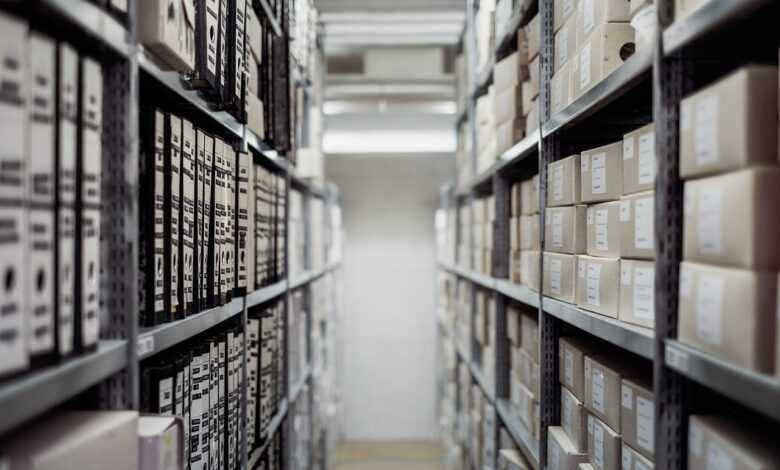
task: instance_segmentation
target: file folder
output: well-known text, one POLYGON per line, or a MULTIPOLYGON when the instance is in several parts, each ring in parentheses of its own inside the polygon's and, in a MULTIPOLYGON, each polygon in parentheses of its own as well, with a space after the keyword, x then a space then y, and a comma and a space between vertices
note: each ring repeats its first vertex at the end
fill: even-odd
POLYGON ((168 321, 179 318, 183 318, 182 311, 179 302, 179 287, 178 276, 179 272, 180 200, 181 187, 180 180, 181 152, 181 119, 169 113, 167 117, 165 148, 165 175, 166 183, 165 190, 166 194, 165 217, 165 238, 166 256, 165 284, 167 292, 165 296, 167 302, 165 308, 168 321))
POLYGON ((179 258, 180 262, 179 281, 180 301, 184 316, 193 314, 194 299, 193 290, 195 210, 195 131, 191 122, 187 120, 182 120, 181 184, 182 194, 180 210, 180 226, 181 230, 179 258))

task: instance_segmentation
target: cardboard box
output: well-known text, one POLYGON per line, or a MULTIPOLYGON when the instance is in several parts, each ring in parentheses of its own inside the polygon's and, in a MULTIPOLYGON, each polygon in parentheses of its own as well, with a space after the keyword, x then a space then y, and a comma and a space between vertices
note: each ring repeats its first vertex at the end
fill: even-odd
POLYGON ((21 468, 35 470, 91 469, 138 470, 139 449, 138 436, 138 413, 133 411, 71 411, 55 413, 36 425, 23 427, 3 443, 3 456, 10 469, 21 468))
POLYGON ((493 84, 497 94, 508 89, 518 87, 524 80, 528 79, 529 73, 527 55, 516 52, 514 52, 494 65, 493 75, 494 79, 493 84))
POLYGON ((521 184, 521 207, 523 215, 539 214, 539 175, 537 174, 531 178, 523 181, 521 184))
POLYGON ((581 463, 577 466, 577 470, 596 470, 596 468, 590 463, 581 463))
MULTIPOLYGON (((653 5, 654 0, 630 0, 629 5, 629 15, 633 18, 636 13, 640 10, 646 6, 653 5)), ((685 0, 680 1, 684 3, 685 0)))
POLYGON ((525 128, 525 121, 521 118, 515 118, 503 123, 499 124, 496 130, 496 150, 497 154, 502 154, 511 148, 516 143, 523 139, 525 128))
POLYGON ((558 71, 553 75, 551 82, 551 113, 554 114, 566 108, 573 100, 574 93, 573 86, 571 79, 571 73, 572 65, 568 61, 564 66, 560 67, 558 71))
POLYGON ((780 453, 777 446, 777 435, 770 431, 756 427, 755 423, 737 421, 732 418, 724 416, 712 416, 692 415, 689 419, 688 450, 688 470, 702 470, 728 468, 737 470, 777 468, 780 463, 780 453))
POLYGON ((535 310, 532 314, 523 314, 521 317, 521 346, 522 350, 529 354, 537 364, 539 362, 540 355, 539 348, 539 336, 538 321, 535 310))
POLYGON ((265 135, 264 108, 263 102, 255 95, 251 93, 246 93, 246 97, 247 127, 256 134, 259 138, 264 139, 265 135))
POLYGON ((528 56, 529 60, 531 60, 538 56, 540 48, 541 36, 541 15, 537 14, 528 22, 524 29, 527 40, 528 56))
POLYGON ((587 415, 583 403, 570 391, 565 387, 561 387, 561 425, 574 446, 577 452, 583 453, 587 452, 588 437, 587 426, 587 415))
POLYGON ((655 285, 655 266, 653 261, 643 261, 623 259, 620 262, 621 271, 620 302, 618 318, 623 322, 654 329, 655 317, 654 301, 655 285))
POLYGON ((522 89, 519 84, 513 85, 503 90, 496 92, 494 105, 495 117, 495 121, 498 127, 503 123, 523 116, 522 108, 523 104, 522 95, 522 89))
POLYGON ((512 345, 517 347, 521 344, 520 321, 521 312, 518 308, 511 306, 507 306, 506 311, 507 333, 507 337, 512 345))
POLYGON ((576 265, 577 261, 575 255, 543 252, 543 294, 550 297, 569 303, 574 303, 575 299, 576 265))
POLYGON ((510 382, 511 394, 511 401, 517 408, 520 418, 527 427, 529 429, 533 429, 536 423, 535 409, 538 404, 537 399, 531 391, 517 380, 510 382))
POLYGON ((526 463, 525 458, 518 451, 511 449, 500 449, 498 456, 498 470, 527 470, 530 468, 526 463))
POLYGON ((655 259, 655 244, 654 237, 655 233, 654 190, 622 197, 620 204, 620 253, 623 257, 639 259, 655 259))
POLYGON ((559 341, 559 380, 577 399, 584 402, 585 397, 584 378, 584 364, 585 356, 590 354, 600 349, 600 344, 593 340, 583 337, 562 337, 559 341))
POLYGON ((517 182, 512 184, 510 197, 511 199, 510 203, 511 209, 511 216, 518 217, 522 212, 521 208, 522 208, 521 198, 522 196, 522 182, 517 182))
POLYGON ((627 23, 604 23, 593 31, 590 36, 580 47, 578 57, 574 58, 572 73, 575 89, 575 99, 581 96, 598 83, 605 79, 621 65, 630 58, 634 50, 634 29, 627 23))
POLYGON ((522 280, 521 276, 522 274, 521 264, 522 260, 522 253, 519 249, 514 251, 514 249, 510 251, 510 280, 512 283, 521 284, 522 280))
POLYGON ((621 453, 622 470, 654 470, 654 462, 648 459, 630 447, 623 441, 621 453))
POLYGON ((585 357, 584 370, 585 398, 584 403, 587 409, 618 434, 622 432, 621 423, 621 407, 620 403, 623 380, 647 376, 651 370, 651 364, 641 364, 634 359, 625 355, 611 353, 597 354, 585 357))
POLYGON ((685 261, 680 266, 679 310, 678 337, 680 341, 736 365, 765 373, 772 373, 774 369, 776 318, 775 310, 778 279, 775 271, 752 271, 735 268, 718 267, 685 261))
POLYGON ((528 352, 520 348, 517 357, 517 366, 516 370, 521 383, 536 397, 540 397, 540 384, 539 365, 528 352))
POLYGON ((652 388, 652 381, 648 379, 638 379, 632 380, 624 379, 621 388, 621 430, 624 443, 628 444, 649 459, 654 459, 654 440, 655 434, 654 429, 654 398, 652 388))
POLYGON ((532 215, 520 215, 520 249, 523 250, 540 251, 541 243, 539 240, 539 214, 532 215))
POLYGON ((571 470, 581 463, 586 463, 588 459, 588 455, 578 451, 566 434, 562 427, 556 426, 549 426, 548 431, 547 468, 550 470, 571 470))
POLYGON ((587 223, 587 254, 594 256, 616 258, 622 256, 621 247, 622 225, 620 221, 621 209, 621 201, 614 201, 595 205, 588 206, 586 215, 587 223))
POLYGON ((620 297, 619 292, 620 260, 616 258, 602 258, 580 255, 577 258, 576 304, 582 308, 614 318, 618 318, 620 297))
POLYGON ((555 34, 554 41, 554 48, 555 58, 553 72, 558 72, 568 62, 575 59, 577 49, 576 32, 576 25, 575 16, 571 16, 566 22, 555 34))
POLYGON ((141 416, 138 421, 138 430, 140 457, 139 470, 167 470, 180 469, 186 467, 183 461, 184 443, 184 423, 181 417, 173 416, 141 416))
POLYGON ((158 56, 169 69, 184 72, 193 70, 195 66, 195 8, 192 0, 186 0, 171 2, 163 0, 150 0, 143 3, 142 8, 138 8, 139 20, 139 41, 158 56))
POLYGON ((533 99, 537 97, 539 93, 540 89, 540 64, 538 56, 529 63, 529 78, 524 83, 528 83, 528 89, 530 90, 529 99, 533 99))
POLYGON ((580 160, 580 156, 576 154, 548 164, 547 206, 549 207, 574 205, 580 203, 581 195, 580 160))
POLYGON ((623 189, 622 182, 622 141, 581 152, 580 160, 581 184, 581 202, 586 203, 617 200, 621 197, 623 189))
POLYGON ((680 177, 687 178, 734 170, 760 164, 777 164, 778 148, 777 104, 778 100, 778 68, 773 66, 750 65, 739 69, 713 84, 682 100, 680 107, 680 177))
POLYGON ((537 99, 534 99, 532 104, 526 115, 526 127, 525 132, 527 136, 533 133, 538 130, 539 126, 539 109, 537 103, 537 99))
POLYGON ((656 172, 656 164, 654 130, 654 124, 651 123, 625 135, 623 141, 623 160, 622 164, 623 186, 623 194, 626 195, 654 189, 656 172))
POLYGON ((574 18, 577 9, 577 5, 580 0, 555 0, 553 3, 553 17, 554 33, 560 30, 570 18, 574 18))
POLYGON ((552 252, 574 254, 585 254, 587 246, 587 234, 586 217, 587 211, 586 206, 582 205, 577 206, 557 207, 551 207, 546 209, 545 227, 545 239, 547 242, 546 250, 552 252))
MULTIPOLYGON (((533 82, 529 80, 525 80, 521 85, 522 92, 521 93, 522 97, 521 104, 522 115, 525 116, 529 115, 532 110, 534 103, 537 98, 538 94, 538 88, 535 88, 533 82)), ((524 125, 523 132, 525 129, 525 120, 524 125)))
POLYGON ((629 2, 626 0, 581 0, 578 4, 576 14, 576 36, 577 44, 583 44, 595 29, 605 23, 625 23, 631 20, 629 8, 629 2))
POLYGON ((540 286, 540 251, 522 251, 520 259, 521 279, 521 284, 538 293, 540 286))
POLYGON ((615 431, 603 422, 594 416, 589 414, 587 419, 588 435, 588 453, 589 459, 595 469, 600 470, 621 470, 621 451, 622 443, 620 434, 615 431))
POLYGON ((756 167, 731 173, 686 182, 684 186, 684 239, 683 256, 684 260, 753 269, 777 269, 780 265, 780 220, 777 216, 776 201, 780 200, 780 167, 756 167))

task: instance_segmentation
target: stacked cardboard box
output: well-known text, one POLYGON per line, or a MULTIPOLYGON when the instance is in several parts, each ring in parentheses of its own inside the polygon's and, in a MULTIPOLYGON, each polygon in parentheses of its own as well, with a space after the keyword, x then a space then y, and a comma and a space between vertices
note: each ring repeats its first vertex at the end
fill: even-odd
POLYGON ((683 261, 680 268, 678 339, 685 343, 736 365, 760 372, 773 373, 780 351, 776 351, 776 301, 780 258, 780 224, 776 209, 780 196, 780 168, 777 164, 778 156, 777 104, 778 100, 778 71, 776 66, 745 66, 681 101, 680 138, 680 176, 684 181, 683 261))
POLYGON ((523 29, 523 34, 518 34, 518 50, 521 51, 525 50, 528 58, 528 64, 529 74, 527 79, 523 81, 522 85, 523 109, 523 114, 525 118, 525 134, 530 135, 538 129, 540 120, 539 115, 539 110, 537 102, 540 86, 540 64, 539 60, 540 26, 540 22, 539 15, 535 15, 523 29))
POLYGON ((461 204, 458 209, 459 213, 458 224, 459 242, 457 248, 457 261, 460 266, 467 269, 471 267, 471 253, 470 246, 468 243, 470 236, 469 231, 472 230, 471 225, 471 206, 467 204, 461 204))
POLYGON ((510 401, 516 412, 534 438, 539 438, 539 412, 540 384, 539 363, 540 359, 539 342, 539 332, 537 314, 535 310, 518 306, 508 306, 507 311, 507 336, 510 343, 511 358, 510 383, 510 401))
POLYGON ((630 57, 633 52, 634 38, 634 30, 629 23, 631 19, 629 2, 625 0, 586 1, 578 0, 556 0, 554 7, 555 54, 553 67, 554 75, 551 85, 551 109, 553 113, 558 112, 608 76, 630 57))
POLYGON ((572 470, 585 463, 597 470, 616 470, 622 468, 653 468, 654 436, 654 404, 651 384, 648 378, 649 366, 623 355, 588 338, 566 337, 560 339, 559 350, 561 393, 561 426, 548 428, 548 465, 551 470, 572 470))
POLYGON ((512 282, 524 285, 535 291, 539 290, 540 237, 539 222, 539 178, 538 175, 514 184, 511 189, 510 236, 510 277, 512 282))
POLYGON ((492 275, 495 214, 495 198, 491 196, 479 198, 474 200, 472 213, 474 223, 472 227, 472 244, 475 262, 474 267, 476 271, 486 275, 492 275))
POLYGON ((777 446, 776 435, 757 427, 755 423, 737 421, 730 417, 693 415, 689 417, 688 440, 688 470, 699 470, 724 468, 780 468, 780 451, 777 446))
POLYGON ((485 382, 489 384, 494 383, 495 359, 495 339, 493 334, 496 330, 496 308, 495 299, 490 291, 479 289, 476 293, 476 305, 474 322, 475 328, 474 335, 478 345, 480 352, 482 371, 485 382))
POLYGON ((498 470, 527 470, 533 468, 527 461, 517 448, 502 448, 498 454, 498 470))
MULTIPOLYGON (((494 98, 496 144, 496 153, 492 158, 496 158, 510 148, 523 137, 525 129, 524 113, 523 104, 524 100, 522 82, 527 79, 529 74, 528 65, 528 57, 524 50, 518 50, 495 64, 494 72, 494 98)), ((519 37, 524 38, 523 34, 519 32, 519 37)))
POLYGON ((497 154, 496 125, 496 115, 494 94, 495 94, 494 86, 490 85, 486 93, 477 98, 476 103, 477 150, 477 162, 476 169, 477 173, 481 173, 487 170, 495 162, 497 154))
POLYGON ((471 303, 473 284, 466 280, 459 278, 457 286, 458 293, 458 297, 455 322, 454 326, 456 335, 462 345, 469 344, 467 338, 471 338, 471 303))

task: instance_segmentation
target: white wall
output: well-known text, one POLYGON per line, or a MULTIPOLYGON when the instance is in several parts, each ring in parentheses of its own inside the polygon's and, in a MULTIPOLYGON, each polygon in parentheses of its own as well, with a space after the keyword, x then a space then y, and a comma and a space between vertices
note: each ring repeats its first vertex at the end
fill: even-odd
POLYGON ((438 204, 439 186, 453 175, 454 156, 450 155, 392 156, 330 156, 326 158, 326 177, 338 185, 342 199, 345 233, 344 256, 344 310, 341 322, 344 340, 342 365, 343 409, 342 423, 346 439, 430 439, 438 436, 435 405, 435 378, 436 336, 434 310, 436 278, 435 255, 434 212, 438 204))

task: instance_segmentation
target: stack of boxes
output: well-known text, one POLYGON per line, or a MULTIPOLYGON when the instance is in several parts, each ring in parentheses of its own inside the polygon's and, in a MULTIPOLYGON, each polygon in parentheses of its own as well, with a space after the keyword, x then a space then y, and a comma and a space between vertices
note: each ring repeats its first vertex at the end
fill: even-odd
POLYGON ((470 338, 471 326, 470 328, 472 292, 473 286, 470 281, 459 278, 457 286, 458 293, 454 331, 461 345, 469 344, 465 338, 470 338))
POLYGON ((471 387, 472 405, 470 413, 470 441, 471 457, 473 468, 493 468, 495 459, 495 430, 496 422, 495 409, 485 397, 478 385, 472 383, 471 387))
POLYGON ((738 421, 727 417, 694 415, 689 418, 688 437, 688 470, 702 470, 723 468, 724 464, 731 468, 750 468, 761 469, 778 468, 780 464, 780 451, 778 450, 776 434, 749 421, 738 421))
POLYGON ((548 167, 547 204, 545 222, 545 253, 543 265, 543 294, 631 324, 650 328, 654 326, 654 211, 655 154, 653 124, 626 133, 623 140, 583 152, 552 163, 548 167))
POLYGON ((528 470, 532 467, 517 449, 512 449, 502 448, 498 454, 498 470, 528 470))
POLYGON ((472 228, 472 245, 474 250, 475 270, 480 273, 488 276, 492 274, 493 247, 495 215, 495 198, 491 196, 479 198, 474 200, 473 207, 473 216, 474 224, 472 228))
POLYGON ((493 333, 496 327, 496 305, 492 292, 479 289, 476 293, 475 326, 475 338, 479 347, 481 355, 481 363, 483 376, 486 383, 493 384, 495 375, 495 353, 493 333))
POLYGON ((553 67, 554 75, 551 84, 551 111, 555 113, 566 107, 612 73, 632 55, 634 48, 634 31, 630 23, 630 3, 625 0, 606 0, 602 1, 580 0, 556 0, 554 7, 555 54, 553 67))
POLYGON ((780 199, 780 168, 778 164, 778 132, 777 127, 778 71, 776 66, 746 66, 684 99, 681 104, 680 141, 680 176, 684 181, 683 261, 680 268, 678 339, 682 342, 740 367, 768 374, 773 373, 780 358, 776 337, 777 272, 780 267, 780 220, 777 215, 777 204, 780 199))
POLYGON ((458 208, 459 213, 458 222, 458 231, 459 235, 457 249, 457 261, 460 267, 468 269, 471 267, 471 251, 468 243, 469 237, 469 231, 472 230, 471 220, 471 206, 467 204, 461 204, 458 208))
POLYGON ((495 92, 494 86, 490 85, 486 93, 476 98, 476 117, 477 139, 477 161, 476 170, 477 174, 481 173, 489 169, 496 159, 497 154, 496 123, 497 113, 496 113, 494 96, 495 92))
POLYGON ((647 377, 650 366, 588 338, 565 337, 560 339, 559 350, 561 393, 561 426, 548 427, 548 467, 552 470, 572 470, 583 465, 598 470, 624 469, 629 470, 652 469, 654 465, 654 403, 651 380, 647 377))
MULTIPOLYGON (((525 131, 525 108, 523 107, 524 99, 522 83, 528 79, 529 73, 527 51, 519 49, 496 64, 494 70, 494 103, 496 131, 496 152, 493 156, 494 159, 507 150, 516 142, 522 139, 525 131)), ((518 33, 518 42, 525 42, 525 37, 521 29, 518 33)))
POLYGON ((540 17, 536 14, 524 28, 522 32, 518 32, 518 51, 525 51, 528 58, 529 67, 529 74, 527 80, 522 81, 522 92, 523 114, 525 117, 525 134, 529 135, 538 129, 540 119, 537 98, 539 94, 540 82, 539 48, 541 31, 540 28, 540 17))
POLYGON ((523 285, 535 291, 539 291, 540 236, 539 223, 539 175, 533 177, 512 185, 511 191, 510 242, 510 278, 512 282, 523 285))
POLYGON ((510 402, 521 420, 530 432, 534 439, 538 439, 540 435, 539 405, 540 393, 540 382, 539 363, 540 359, 538 319, 536 311, 518 306, 507 306, 507 334, 511 349, 510 392, 510 402))

